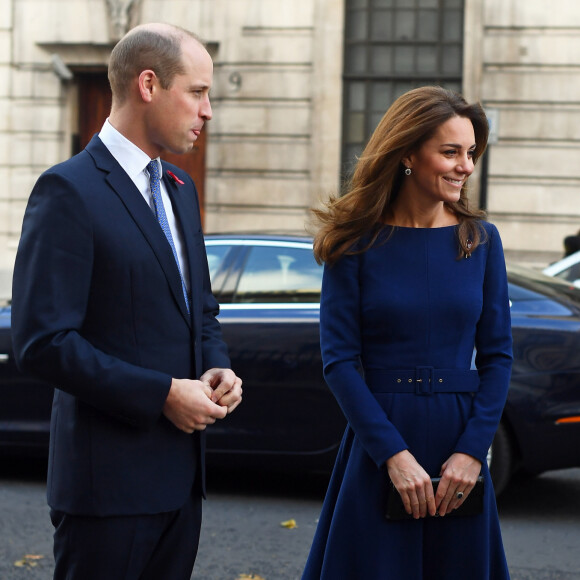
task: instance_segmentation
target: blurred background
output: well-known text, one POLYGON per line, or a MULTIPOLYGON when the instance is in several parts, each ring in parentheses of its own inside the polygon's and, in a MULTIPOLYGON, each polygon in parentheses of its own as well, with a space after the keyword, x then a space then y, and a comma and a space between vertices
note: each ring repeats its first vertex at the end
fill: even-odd
POLYGON ((574 0, 559 0, 556 4, 539 0, 171 0, 0 0, 0 219, 0 297, 9 297, 10 278, 26 200, 40 172, 80 150, 100 127, 111 105, 106 69, 110 49, 129 28, 142 22, 165 21, 193 30, 207 41, 216 66, 212 100, 214 116, 194 152, 177 160, 194 176, 201 194, 206 232, 245 231, 303 232, 308 208, 339 188, 384 111, 398 95, 417 85, 438 84, 461 91, 469 101, 481 101, 489 116, 492 132, 490 147, 472 179, 472 202, 487 209, 503 238, 507 256, 541 268, 563 256, 563 239, 580 229, 579 183, 580 73, 580 4, 574 0))

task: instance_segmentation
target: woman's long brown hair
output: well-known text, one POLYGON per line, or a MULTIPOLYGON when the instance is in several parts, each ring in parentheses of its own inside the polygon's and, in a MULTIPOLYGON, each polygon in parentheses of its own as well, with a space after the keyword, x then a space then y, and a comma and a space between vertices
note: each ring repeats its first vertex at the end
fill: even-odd
MULTIPOLYGON (((420 148, 422 144, 433 136, 438 128, 449 119, 456 116, 468 118, 473 125, 476 143, 476 148, 473 155, 474 163, 483 153, 487 145, 489 127, 485 113, 480 104, 468 104, 460 94, 439 87, 429 86, 412 90, 399 97, 386 112, 368 142, 358 161, 346 194, 342 197, 332 196, 323 207, 311 210, 319 228, 314 238, 314 255, 319 263, 333 264, 345 253, 357 253, 352 248, 366 234, 370 234, 370 242, 357 252, 365 251, 375 242, 384 218, 390 205, 398 194, 403 176, 402 159, 420 148)), ((458 219, 459 256, 468 255, 475 250, 485 234, 479 223, 485 216, 485 211, 469 209, 466 187, 464 183, 458 202, 445 203, 458 219)))

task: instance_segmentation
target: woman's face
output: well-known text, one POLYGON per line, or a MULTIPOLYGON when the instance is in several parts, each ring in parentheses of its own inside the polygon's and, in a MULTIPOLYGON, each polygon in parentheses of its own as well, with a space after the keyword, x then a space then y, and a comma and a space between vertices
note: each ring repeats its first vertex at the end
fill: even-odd
POLYGON ((404 176, 403 186, 410 194, 422 196, 427 201, 434 201, 455 202, 459 200, 462 187, 474 169, 473 155, 476 147, 473 125, 468 118, 460 117, 453 117, 441 125, 431 139, 424 142, 420 149, 403 160, 406 167, 411 168, 412 172, 410 176, 404 176))

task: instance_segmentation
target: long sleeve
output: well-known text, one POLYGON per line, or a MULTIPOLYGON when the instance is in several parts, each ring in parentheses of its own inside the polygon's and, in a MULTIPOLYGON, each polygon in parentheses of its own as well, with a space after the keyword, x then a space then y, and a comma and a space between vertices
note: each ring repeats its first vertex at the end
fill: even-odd
POLYGON ((320 325, 321 346, 325 378, 355 434, 379 468, 383 466, 388 458, 408 447, 395 427, 390 421, 368 388, 361 374, 361 333, 359 267, 360 259, 356 256, 343 256, 332 268, 325 266, 322 285, 320 325))
POLYGON ((482 312, 476 330, 476 365, 480 379, 479 390, 474 398, 471 415, 465 429, 456 446, 456 451, 469 454, 484 462, 501 417, 508 391, 512 360, 512 346, 511 321, 506 271, 501 240, 495 226, 490 226, 488 233, 489 237, 488 242, 489 246, 484 276, 482 312))

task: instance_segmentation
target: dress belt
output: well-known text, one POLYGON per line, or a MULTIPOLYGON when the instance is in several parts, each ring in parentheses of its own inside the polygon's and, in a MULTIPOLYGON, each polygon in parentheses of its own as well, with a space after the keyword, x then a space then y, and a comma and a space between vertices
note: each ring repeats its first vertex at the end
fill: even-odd
POLYGON ((364 373, 365 379, 371 391, 375 393, 414 393, 418 395, 429 395, 433 393, 460 393, 477 392, 479 388, 479 376, 477 370, 457 369, 437 369, 433 367, 418 366, 413 369, 407 370, 396 370, 372 368, 366 369, 364 373))

